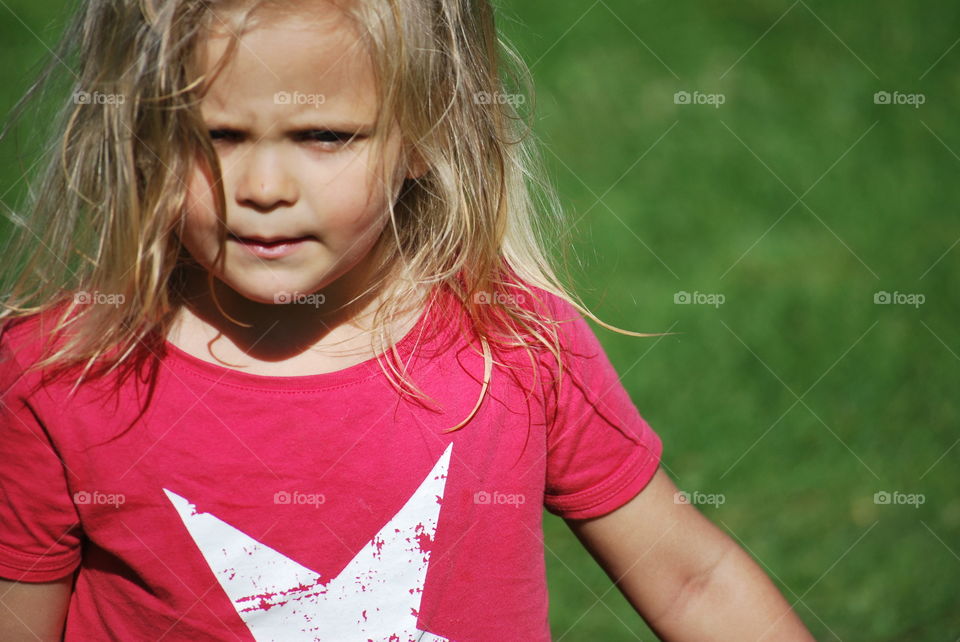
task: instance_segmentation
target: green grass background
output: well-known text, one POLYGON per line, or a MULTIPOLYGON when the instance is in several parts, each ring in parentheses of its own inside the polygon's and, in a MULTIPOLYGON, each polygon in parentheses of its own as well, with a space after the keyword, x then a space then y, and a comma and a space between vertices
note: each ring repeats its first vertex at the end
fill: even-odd
MULTIPOLYGON (((664 467, 682 490, 725 494, 725 505, 701 509, 760 562, 819 640, 956 640, 960 635, 960 499, 958 491, 960 343, 955 275, 960 267, 960 130, 957 115, 960 81, 960 5, 942 0, 930 2, 683 2, 498 0, 497 17, 504 34, 531 66, 537 87, 535 126, 552 177, 575 224, 577 289, 596 313, 611 324, 639 331, 683 333, 665 338, 632 338, 595 328, 635 403, 665 443, 664 467), (874 104, 874 92, 923 93, 927 102, 919 107, 874 104), (921 507, 875 505, 874 492, 924 493, 921 507), (676 91, 724 94, 722 107, 674 104, 676 91), (876 291, 924 294, 920 307, 874 304, 876 291), (678 291, 723 294, 722 306, 673 304, 678 291)), ((544 513, 552 624, 555 640, 652 640, 654 636, 558 517, 544 513)), ((64 8, 53 1, 4 0, 0 5, 0 113, 5 114, 29 82, 29 70, 54 43, 64 8)), ((22 195, 19 162, 9 141, 0 145, 2 201, 9 207, 22 195)))

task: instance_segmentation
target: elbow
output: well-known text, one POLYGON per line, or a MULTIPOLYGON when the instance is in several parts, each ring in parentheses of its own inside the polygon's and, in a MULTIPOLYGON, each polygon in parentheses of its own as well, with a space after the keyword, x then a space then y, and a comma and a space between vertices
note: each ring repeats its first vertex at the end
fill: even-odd
POLYGON ((727 560, 734 556, 739 548, 731 539, 714 556, 701 566, 686 570, 672 583, 674 587, 671 592, 673 596, 661 611, 646 618, 648 625, 659 634, 660 630, 671 630, 673 626, 686 620, 701 602, 701 598, 716 581, 719 570, 727 560))
POLYGON ((662 640, 713 640, 719 642, 748 639, 762 641, 812 642, 814 639, 790 606, 765 574, 741 548, 732 541, 719 551, 715 558, 699 572, 690 574, 680 585, 675 598, 660 616, 648 623, 662 640))

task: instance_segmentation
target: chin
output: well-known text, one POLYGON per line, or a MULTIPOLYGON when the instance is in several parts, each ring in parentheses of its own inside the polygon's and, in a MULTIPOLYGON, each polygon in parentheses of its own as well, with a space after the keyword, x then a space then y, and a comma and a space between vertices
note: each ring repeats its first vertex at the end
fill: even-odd
POLYGON ((241 285, 232 283, 228 283, 231 289, 243 298, 256 303, 263 304, 274 304, 283 302, 283 298, 277 296, 282 292, 279 288, 273 289, 250 287, 245 287, 241 285))
POLYGON ((263 304, 287 304, 321 289, 323 283, 312 281, 308 282, 296 279, 268 278, 260 282, 252 282, 248 280, 227 282, 229 286, 239 294, 249 300, 263 304))
POLYGON ((268 292, 253 292, 249 293, 245 292, 241 292, 244 297, 256 303, 272 305, 281 305, 288 302, 285 294, 281 291, 272 291, 268 292))

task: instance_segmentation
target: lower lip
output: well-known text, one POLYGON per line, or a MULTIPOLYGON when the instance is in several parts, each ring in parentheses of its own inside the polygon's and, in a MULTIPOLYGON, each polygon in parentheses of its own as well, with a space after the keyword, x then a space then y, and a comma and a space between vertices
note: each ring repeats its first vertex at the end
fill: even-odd
POLYGON ((278 243, 266 244, 260 243, 250 240, 235 238, 229 239, 239 243, 244 249, 252 254, 261 258, 272 259, 281 258, 290 255, 307 244, 312 237, 302 237, 302 238, 278 243))

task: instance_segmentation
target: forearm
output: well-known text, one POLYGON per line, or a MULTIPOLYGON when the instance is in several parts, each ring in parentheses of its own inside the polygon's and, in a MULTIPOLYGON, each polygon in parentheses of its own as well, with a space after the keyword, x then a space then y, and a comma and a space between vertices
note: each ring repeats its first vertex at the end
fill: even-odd
POLYGON ((807 642, 815 640, 763 570, 742 548, 731 542, 729 550, 706 577, 690 582, 675 604, 656 621, 649 623, 658 636, 667 641, 726 641, 761 642, 768 641, 807 642))

